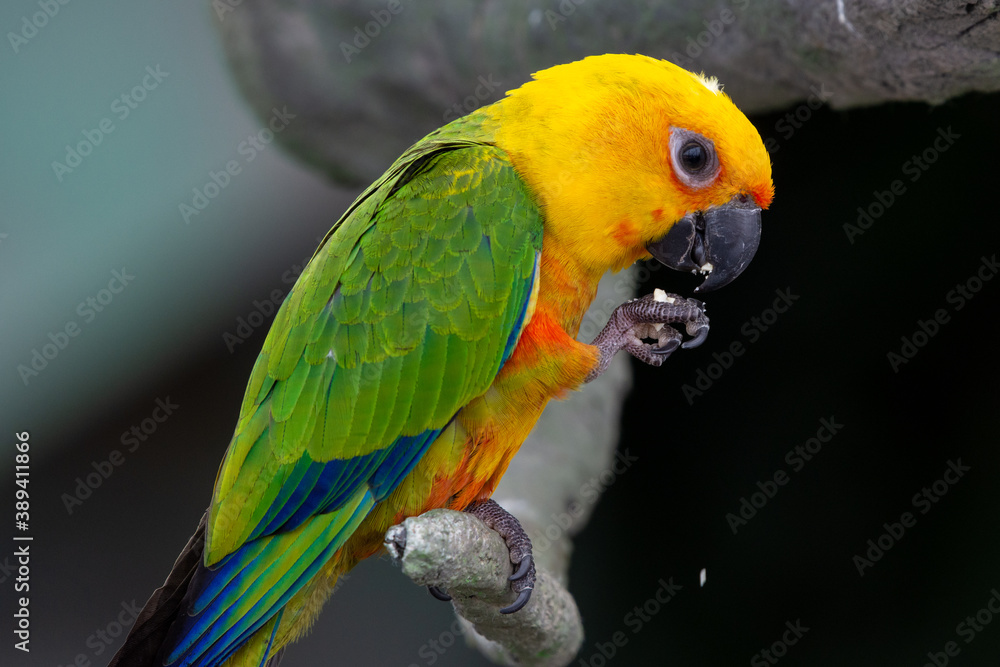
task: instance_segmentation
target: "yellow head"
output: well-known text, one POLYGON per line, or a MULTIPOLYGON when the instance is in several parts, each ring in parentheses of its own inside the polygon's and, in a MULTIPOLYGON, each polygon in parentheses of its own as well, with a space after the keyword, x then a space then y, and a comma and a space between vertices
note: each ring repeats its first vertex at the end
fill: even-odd
POLYGON ((769 158, 757 131, 711 78, 693 74, 669 62, 638 55, 602 55, 541 71, 529 82, 483 112, 495 123, 494 143, 505 150, 538 199, 546 217, 546 243, 556 241, 588 275, 618 270, 652 254, 673 268, 711 273, 702 288, 715 288, 735 277, 751 259, 759 236, 759 210, 768 206, 774 196, 769 158))

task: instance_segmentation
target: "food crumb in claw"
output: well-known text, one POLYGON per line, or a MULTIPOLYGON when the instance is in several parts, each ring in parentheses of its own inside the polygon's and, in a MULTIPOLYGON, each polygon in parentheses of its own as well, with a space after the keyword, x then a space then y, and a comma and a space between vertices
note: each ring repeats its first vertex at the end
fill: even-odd
POLYGON ((700 587, 703 587, 706 581, 707 577, 707 573, 706 568, 702 568, 700 572, 699 578, 700 582, 700 587))
POLYGON ((707 262, 699 268, 699 271, 704 274, 710 274, 715 267, 709 262, 707 262))
POLYGON ((674 303, 676 301, 675 298, 668 296, 666 292, 656 287, 653 294, 655 301, 660 302, 674 303))

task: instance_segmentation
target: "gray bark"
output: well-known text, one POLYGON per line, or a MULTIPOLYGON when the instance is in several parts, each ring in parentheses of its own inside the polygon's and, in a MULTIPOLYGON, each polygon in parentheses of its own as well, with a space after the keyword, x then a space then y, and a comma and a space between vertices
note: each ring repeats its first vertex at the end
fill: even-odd
POLYGON ((394 0, 242 0, 217 0, 212 4, 228 59, 243 93, 264 120, 277 105, 298 116, 277 138, 289 149, 339 182, 362 186, 374 180, 408 145, 433 129, 521 85, 534 71, 601 52, 643 53, 717 76, 743 111, 756 112, 785 107, 823 91, 824 101, 837 108, 906 100, 938 103, 970 91, 1000 91, 1000 10, 996 0, 965 2, 921 0, 692 0, 624 2, 589 0, 512 0, 481 2, 394 0))
POLYGON ((400 564, 405 574, 421 585, 435 585, 448 592, 467 636, 478 649, 498 664, 543 667, 561 667, 569 663, 578 651, 583 639, 582 622, 573 598, 548 569, 536 565, 536 583, 529 603, 519 611, 508 615, 499 614, 498 609, 513 602, 514 597, 507 579, 512 570, 508 550, 500 536, 470 514, 448 510, 433 510, 390 529, 386 536, 386 546, 393 559, 400 564))

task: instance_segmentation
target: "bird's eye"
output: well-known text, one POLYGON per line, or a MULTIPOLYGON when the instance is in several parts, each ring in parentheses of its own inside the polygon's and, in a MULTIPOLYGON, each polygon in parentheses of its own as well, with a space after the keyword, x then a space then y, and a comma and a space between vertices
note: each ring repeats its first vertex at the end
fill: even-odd
POLYGON ((696 189, 704 188, 712 183, 720 173, 720 165, 713 141, 698 133, 682 128, 672 127, 670 131, 670 156, 674 173, 681 182, 691 188, 696 189))
POLYGON ((695 141, 692 141, 685 144, 681 149, 680 153, 681 163, 685 170, 691 173, 696 173, 702 170, 706 165, 708 160, 707 153, 703 146, 695 141))

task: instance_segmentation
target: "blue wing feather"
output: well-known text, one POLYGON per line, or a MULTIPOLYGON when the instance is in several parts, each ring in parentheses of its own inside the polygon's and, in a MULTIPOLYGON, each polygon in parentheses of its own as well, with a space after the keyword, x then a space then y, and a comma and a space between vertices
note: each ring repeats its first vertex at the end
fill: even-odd
MULTIPOLYGON (((293 426, 251 417, 240 423, 254 441, 250 447, 230 447, 241 456, 223 464, 241 467, 245 461, 254 475, 264 472, 283 481, 278 489, 270 488, 256 500, 260 505, 232 500, 240 517, 249 517, 241 544, 212 564, 199 566, 162 654, 164 665, 209 667, 221 664, 253 634, 264 627, 340 548, 377 503, 388 496, 412 470, 449 421, 414 435, 395 435, 387 446, 354 456, 316 462, 305 446, 294 460, 273 467, 272 438, 309 436, 308 432, 287 437, 293 426)), ((522 261, 520 272, 496 287, 509 293, 498 328, 505 336, 489 343, 502 352, 498 360, 501 368, 514 350, 524 324, 538 271, 540 213, 524 208, 508 215, 535 216, 536 232, 529 231, 526 222, 517 234, 506 228, 500 231, 512 238, 492 248, 504 248, 508 262, 522 261), (533 253, 516 255, 510 248, 522 246, 533 253), (534 268, 525 263, 534 255, 534 268)), ((261 372, 256 369, 248 391, 256 410, 267 410, 274 395, 277 408, 285 413, 299 394, 284 390, 302 376, 295 365, 277 380, 270 373, 283 366, 297 344, 311 364, 327 363, 324 350, 313 351, 305 338, 276 346, 270 366, 265 356, 261 372)), ((347 298, 337 287, 314 324, 323 331, 346 328, 348 324, 334 322, 333 308, 345 306, 347 298)), ((461 243, 476 248, 476 237, 490 244, 490 238, 470 204, 463 225, 461 243)), ((400 307, 399 323, 415 345, 421 338, 416 332, 433 330, 426 317, 405 318, 409 311, 405 301, 400 307)), ((347 339, 343 363, 358 364, 370 346, 381 344, 377 339, 347 339)), ((497 187, 523 187, 510 166, 490 167, 497 187)), ((369 289, 351 295, 353 309, 367 310, 373 281, 368 281, 369 289)), ((313 387, 307 393, 302 385, 303 401, 320 401, 325 389, 313 387)), ((361 271, 363 262, 359 245, 346 270, 361 271)), ((339 366, 324 375, 328 401, 339 366)), ((395 419, 401 403, 396 402, 391 419, 395 419)), ((467 299, 483 299, 483 294, 470 294, 467 299)), ((275 623, 269 641, 273 641, 279 623, 275 623)), ((498 372, 496 366, 477 373, 498 372)), ((470 309, 470 303, 458 303, 459 308, 470 309)))

